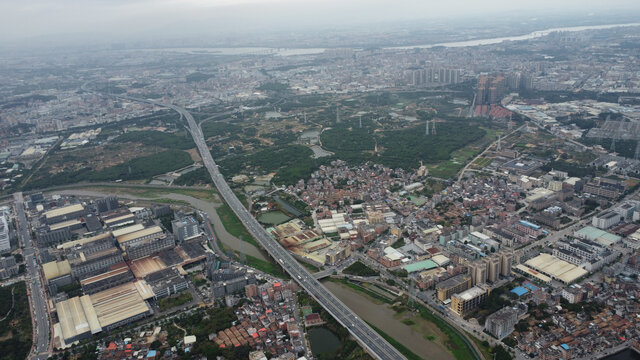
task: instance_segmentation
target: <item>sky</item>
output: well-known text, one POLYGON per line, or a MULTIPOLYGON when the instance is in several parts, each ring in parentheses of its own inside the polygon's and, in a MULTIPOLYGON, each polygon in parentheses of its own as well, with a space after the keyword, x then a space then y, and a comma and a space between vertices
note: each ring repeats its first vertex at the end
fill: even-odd
POLYGON ((322 0, 0 0, 0 43, 26 43, 54 39, 102 39, 106 41, 118 41, 136 39, 160 39, 164 37, 223 36, 238 34, 259 34, 275 31, 296 31, 329 29, 357 25, 434 19, 453 20, 471 16, 491 16, 500 13, 516 16, 529 14, 536 11, 590 14, 595 17, 603 10, 640 10, 640 1, 634 0, 484 0, 322 0))

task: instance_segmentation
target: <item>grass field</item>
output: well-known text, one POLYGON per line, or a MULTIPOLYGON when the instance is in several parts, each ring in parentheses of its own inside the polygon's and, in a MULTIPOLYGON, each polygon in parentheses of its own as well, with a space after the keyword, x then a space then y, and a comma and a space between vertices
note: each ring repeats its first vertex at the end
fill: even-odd
POLYGON ((414 353, 409 349, 393 338, 381 330, 371 324, 371 323, 367 322, 367 324, 384 338, 388 342, 409 360, 421 360, 421 357, 414 353))
POLYGON ((290 279, 290 276, 286 273, 284 271, 280 266, 273 262, 262 260, 246 254, 246 265, 250 266, 261 271, 283 279, 290 279))
POLYGON ((261 214, 258 218, 258 219, 261 223, 269 225, 277 225, 285 222, 289 220, 291 218, 288 216, 280 211, 270 211, 272 212, 268 212, 261 214))
POLYGON ((328 280, 342 285, 350 288, 354 290, 362 293, 372 298, 374 302, 392 304, 395 298, 392 298, 392 294, 385 292, 382 289, 376 288, 377 291, 358 285, 349 281, 345 279, 340 279, 329 278, 328 280))
POLYGON ((259 245, 255 239, 251 236, 242 223, 235 214, 232 210, 227 204, 224 204, 219 207, 215 209, 222 222, 227 232, 234 236, 255 246, 259 248, 259 245))
POLYGON ((159 300, 158 304, 160 311, 164 311, 189 302, 193 300, 193 296, 189 292, 185 292, 181 294, 163 298, 159 300))
POLYGON ((441 318, 430 310, 420 305, 418 308, 420 315, 423 319, 427 320, 435 324, 448 338, 445 344, 457 360, 461 360, 474 359, 471 349, 470 350, 463 339, 463 335, 441 318))
POLYGON ((491 158, 483 157, 479 158, 473 162, 473 166, 479 168, 483 168, 490 164, 492 160, 491 158))
POLYGON ((469 162, 487 146, 497 138, 498 134, 502 134, 502 131, 481 127, 487 132, 482 138, 455 151, 451 155, 451 159, 427 166, 429 169, 429 174, 433 176, 445 179, 452 178, 469 162))

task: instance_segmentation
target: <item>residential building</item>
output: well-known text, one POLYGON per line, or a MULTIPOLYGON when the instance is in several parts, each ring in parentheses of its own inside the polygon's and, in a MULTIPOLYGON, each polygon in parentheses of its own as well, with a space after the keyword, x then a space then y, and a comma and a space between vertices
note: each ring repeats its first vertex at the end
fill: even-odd
POLYGON ((471 276, 472 280, 472 286, 485 283, 487 282, 487 264, 483 261, 476 261, 469 264, 468 267, 468 271, 471 276))

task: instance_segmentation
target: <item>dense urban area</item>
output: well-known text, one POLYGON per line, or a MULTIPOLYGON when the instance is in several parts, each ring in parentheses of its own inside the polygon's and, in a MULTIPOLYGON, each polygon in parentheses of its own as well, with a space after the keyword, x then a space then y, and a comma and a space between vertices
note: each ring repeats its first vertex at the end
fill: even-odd
POLYGON ((532 32, 527 35, 485 41, 442 34, 423 46, 404 38, 395 44, 387 38, 371 46, 272 48, 132 48, 116 43, 109 49, 23 58, 0 55, 0 337, 0 359, 439 359, 638 359, 640 354, 640 23, 609 23, 532 32))

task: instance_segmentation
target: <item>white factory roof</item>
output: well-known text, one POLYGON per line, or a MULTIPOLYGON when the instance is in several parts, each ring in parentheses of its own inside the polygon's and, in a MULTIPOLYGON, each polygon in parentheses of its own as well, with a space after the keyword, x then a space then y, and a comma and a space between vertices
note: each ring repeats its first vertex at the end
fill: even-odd
POLYGON ((430 259, 433 261, 439 266, 443 266, 449 263, 450 261, 451 260, 447 257, 441 254, 438 254, 434 256, 430 259))
POLYGON ((386 257, 393 261, 402 259, 404 256, 402 253, 392 247, 387 247, 384 249, 384 253, 386 257))
POLYGON ((560 259, 552 255, 543 253, 538 256, 527 261, 525 264, 565 283, 570 283, 587 274, 587 271, 570 263, 560 259))

